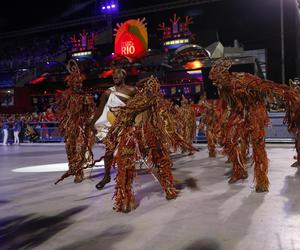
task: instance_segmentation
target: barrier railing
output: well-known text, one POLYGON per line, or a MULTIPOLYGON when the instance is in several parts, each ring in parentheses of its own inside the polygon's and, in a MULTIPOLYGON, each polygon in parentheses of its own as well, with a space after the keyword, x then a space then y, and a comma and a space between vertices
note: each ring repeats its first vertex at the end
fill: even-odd
MULTIPOLYGON (((42 143, 49 142, 63 142, 64 140, 58 129, 58 122, 30 122, 29 124, 25 125, 19 135, 20 142, 38 142, 42 143)), ((271 126, 266 128, 266 142, 290 142, 294 141, 294 136, 287 131, 287 127, 283 123, 284 113, 282 112, 278 113, 274 112, 275 113, 269 113, 270 123, 271 126)), ((197 131, 194 142, 197 143, 206 142, 205 134, 202 131, 198 130, 197 131)), ((12 144, 14 140, 13 135, 13 130, 11 127, 9 130, 8 143, 12 144)), ((0 134, 0 142, 3 142, 3 134, 1 129, 0 134)), ((199 124, 199 120, 197 120, 197 124, 199 124)))
MULTIPOLYGON (((64 140, 63 135, 62 137, 58 129, 58 123, 56 122, 28 122, 30 123, 24 125, 22 128, 21 132, 19 134, 19 138, 20 142, 24 142, 26 143, 33 142, 37 142, 41 143, 46 142, 63 142, 64 140)), ((13 128, 9 128, 8 131, 8 144, 12 144, 14 141, 14 137, 13 128)), ((3 133, 1 129, 0 138, 0 142, 3 142, 3 133)))
POLYGON ((30 122, 25 129, 24 135, 28 142, 63 142, 64 140, 63 136, 60 133, 58 127, 58 122, 30 122))

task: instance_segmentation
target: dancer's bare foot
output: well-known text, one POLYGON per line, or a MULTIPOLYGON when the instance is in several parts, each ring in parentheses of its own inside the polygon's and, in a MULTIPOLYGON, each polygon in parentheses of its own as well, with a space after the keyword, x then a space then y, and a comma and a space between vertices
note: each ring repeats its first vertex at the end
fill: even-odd
POLYGON ((228 182, 230 184, 236 183, 239 179, 240 180, 247 179, 248 177, 248 175, 249 174, 245 173, 238 176, 234 176, 236 175, 231 176, 231 177, 228 182))
POLYGON ((125 194, 125 197, 118 201, 113 208, 115 210, 118 212, 128 213, 133 210, 137 208, 138 205, 137 204, 135 201, 133 194, 127 195, 129 194, 125 194))
POLYGON ((256 190, 257 193, 268 192, 268 187, 258 187, 257 185, 256 190))
POLYGON ((120 208, 113 207, 115 208, 112 208, 118 212, 128 213, 137 208, 137 204, 134 202, 130 202, 128 205, 124 205, 120 208))
POLYGON ((180 191, 175 188, 173 188, 169 189, 166 193, 166 198, 167 200, 176 199, 178 194, 180 191))

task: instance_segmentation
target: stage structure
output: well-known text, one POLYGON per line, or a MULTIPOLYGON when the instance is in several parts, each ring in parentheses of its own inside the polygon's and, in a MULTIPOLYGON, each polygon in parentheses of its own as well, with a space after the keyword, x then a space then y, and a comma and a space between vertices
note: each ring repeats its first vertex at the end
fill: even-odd
POLYGON ((164 83, 162 86, 162 93, 168 97, 178 102, 183 94, 190 101, 194 101, 194 96, 203 94, 204 89, 202 69, 202 64, 199 58, 209 58, 209 53, 204 49, 198 45, 193 44, 194 36, 190 29, 190 25, 193 24, 193 19, 187 15, 185 18, 177 17, 176 13, 169 21, 169 25, 162 21, 157 30, 162 31, 162 44, 167 63, 165 63, 166 66, 164 83), (191 51, 196 53, 196 58, 191 57, 191 51))
POLYGON ((85 57, 92 57, 93 53, 95 49, 94 42, 95 38, 95 34, 93 32, 89 32, 84 30, 78 34, 74 34, 70 37, 70 41, 72 45, 72 47, 69 53, 70 53, 70 57, 74 59, 79 59, 85 57))
POLYGON ((160 24, 159 25, 158 30, 163 32, 163 38, 162 36, 163 46, 166 52, 170 49, 176 49, 183 45, 190 44, 192 39, 192 34, 189 27, 193 22, 192 18, 188 16, 186 16, 184 21, 182 23, 181 18, 176 16, 178 15, 174 14, 172 19, 171 17, 170 22, 170 26, 166 25, 165 21, 160 24))

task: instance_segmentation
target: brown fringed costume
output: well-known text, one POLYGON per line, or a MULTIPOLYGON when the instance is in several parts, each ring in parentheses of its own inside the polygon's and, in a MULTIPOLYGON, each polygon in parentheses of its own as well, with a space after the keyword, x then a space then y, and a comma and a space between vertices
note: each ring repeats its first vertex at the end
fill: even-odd
POLYGON ((174 185, 173 177, 171 171, 172 162, 170 158, 170 148, 177 149, 175 148, 180 147, 190 151, 195 150, 190 143, 185 141, 184 139, 177 131, 176 121, 171 113, 171 104, 164 99, 160 92, 160 85, 157 79, 150 76, 137 84, 142 87, 135 96, 128 101, 125 107, 113 108, 112 110, 116 115, 116 120, 110 129, 104 141, 105 145, 109 150, 114 152, 113 164, 117 167, 115 198, 115 210, 123 212, 128 212, 137 207, 136 206, 135 200, 132 188, 132 184, 135 174, 135 167, 136 161, 143 159, 152 170, 155 170, 159 181, 165 191, 167 199, 173 199, 177 197, 177 191, 174 185))
POLYGON ((58 182, 68 176, 73 175, 75 176, 74 182, 81 182, 83 179, 83 168, 93 162, 93 157, 92 148, 95 142, 95 133, 93 119, 93 115, 95 111, 95 105, 92 96, 86 93, 82 90, 82 82, 84 78, 80 71, 76 61, 70 60, 68 67, 70 74, 66 78, 68 89, 66 90, 57 97, 57 103, 58 111, 57 113, 59 121, 59 129, 64 137, 66 150, 69 164, 69 169, 58 182))
POLYGON ((209 157, 216 157, 216 144, 223 145, 224 131, 225 124, 227 120, 227 111, 224 107, 225 105, 222 99, 211 100, 203 99, 200 104, 201 108, 203 111, 200 116, 200 129, 204 130, 206 136, 208 147, 209 157))
MULTIPOLYGON (((294 135, 295 137, 295 146, 297 155, 295 156, 296 162, 292 164, 292 167, 296 167, 300 168, 300 110, 299 106, 295 106, 293 102, 286 101, 285 103, 286 115, 284 121, 288 128, 288 131, 294 135)), ((289 81, 290 85, 290 88, 294 90, 298 93, 299 99, 300 97, 300 88, 296 83, 291 80, 289 81)))
MULTIPOLYGON (((173 118, 177 119, 178 129, 179 132, 185 140, 191 144, 193 143, 194 139, 195 139, 197 126, 196 121, 196 113, 195 111, 184 96, 182 96, 181 105, 177 110, 178 114, 173 118)), ((188 153, 193 154, 193 150, 188 153)), ((183 150, 184 154, 185 150, 183 150)))
POLYGON ((224 149, 233 165, 233 170, 232 175, 229 181, 231 183, 238 181, 236 180, 247 178, 246 161, 246 154, 249 144, 252 144, 254 170, 257 192, 263 192, 268 191, 269 184, 268 175, 268 161, 264 143, 265 133, 264 127, 268 125, 268 116, 266 108, 266 99, 276 97, 281 98, 292 107, 299 107, 300 102, 299 97, 296 92, 287 86, 276 84, 271 81, 261 79, 256 76, 246 73, 229 72, 232 62, 226 58, 222 58, 214 63, 210 72, 209 76, 213 83, 218 87, 221 97, 230 108, 230 114, 226 128, 227 133, 225 138, 224 149))

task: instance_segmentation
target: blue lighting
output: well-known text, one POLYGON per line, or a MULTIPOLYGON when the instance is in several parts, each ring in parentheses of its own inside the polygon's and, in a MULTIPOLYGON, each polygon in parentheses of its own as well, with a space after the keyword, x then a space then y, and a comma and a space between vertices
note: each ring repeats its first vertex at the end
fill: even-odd
POLYGON ((118 11, 118 1, 116 0, 104 0, 100 1, 100 10, 105 13, 112 13, 118 11))

